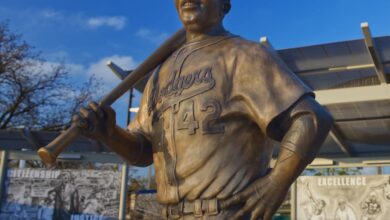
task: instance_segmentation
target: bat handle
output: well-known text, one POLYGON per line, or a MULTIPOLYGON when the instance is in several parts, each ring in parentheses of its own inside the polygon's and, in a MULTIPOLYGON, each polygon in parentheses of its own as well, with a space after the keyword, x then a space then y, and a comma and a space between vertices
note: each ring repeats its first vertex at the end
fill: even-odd
POLYGON ((55 162, 58 156, 72 141, 76 139, 81 132, 80 127, 75 123, 73 123, 67 130, 63 132, 56 138, 46 146, 42 147, 38 150, 38 154, 39 156, 45 164, 49 165, 53 165, 55 162))

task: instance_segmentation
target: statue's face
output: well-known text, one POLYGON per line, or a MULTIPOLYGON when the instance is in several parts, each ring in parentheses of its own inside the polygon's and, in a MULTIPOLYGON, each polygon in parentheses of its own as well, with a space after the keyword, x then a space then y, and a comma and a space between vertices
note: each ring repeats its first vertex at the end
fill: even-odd
POLYGON ((218 24, 222 21, 224 13, 223 14, 224 8, 224 0, 175 0, 175 5, 179 15, 180 19, 186 28, 187 30, 194 31, 200 31, 205 30, 214 26, 218 24))

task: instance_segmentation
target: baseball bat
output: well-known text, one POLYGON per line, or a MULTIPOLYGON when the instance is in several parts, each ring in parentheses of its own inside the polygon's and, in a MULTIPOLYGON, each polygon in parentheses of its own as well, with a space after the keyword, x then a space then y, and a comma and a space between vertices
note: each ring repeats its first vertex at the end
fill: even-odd
MULTIPOLYGON (((154 69, 156 67, 166 59, 176 50, 185 43, 186 38, 184 29, 180 29, 171 37, 167 40, 156 50, 142 63, 130 74, 117 86, 109 93, 99 102, 101 106, 109 105, 113 104, 116 100, 154 69)), ((83 128, 83 125, 79 125, 73 122, 72 125, 46 146, 42 147, 38 150, 38 154, 44 163, 50 165, 54 164, 58 156, 81 132, 83 128)))

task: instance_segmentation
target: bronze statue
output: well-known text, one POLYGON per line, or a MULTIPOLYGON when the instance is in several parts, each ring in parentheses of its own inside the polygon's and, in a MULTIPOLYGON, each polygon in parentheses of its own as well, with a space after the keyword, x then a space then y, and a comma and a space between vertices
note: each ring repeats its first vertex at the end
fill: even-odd
POLYGON ((80 110, 80 115, 73 118, 76 123, 84 122, 89 124, 88 129, 81 130, 84 135, 99 140, 116 152, 131 164, 139 166, 155 165, 158 201, 165 206, 163 215, 169 219, 257 219, 270 220, 282 202, 290 186, 305 168, 315 157, 332 124, 332 117, 314 100, 312 91, 307 87, 276 58, 260 44, 248 41, 230 33, 223 26, 223 20, 231 7, 230 0, 174 0, 180 18, 186 29, 186 43, 177 50, 155 70, 146 85, 138 114, 127 130, 116 126, 115 113, 111 107, 105 105, 101 106, 93 102, 80 110), (281 148, 275 168, 268 170, 273 150, 269 143, 271 138, 281 142, 281 148))

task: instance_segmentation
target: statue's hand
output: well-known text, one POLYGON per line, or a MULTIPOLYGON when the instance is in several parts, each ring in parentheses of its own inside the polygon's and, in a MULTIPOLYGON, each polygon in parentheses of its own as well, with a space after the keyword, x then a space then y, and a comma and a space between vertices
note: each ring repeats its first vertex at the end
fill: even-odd
POLYGON ((115 130, 116 126, 116 114, 114 110, 109 106, 100 106, 95 102, 89 102, 87 107, 81 107, 78 115, 73 116, 72 121, 77 124, 80 128, 83 135, 89 138, 97 140, 104 141, 110 138, 113 134, 115 130))
POLYGON ((245 205, 234 215, 233 219, 236 220, 241 219, 247 214, 251 213, 251 220, 261 219, 264 220, 271 220, 272 217, 284 200, 290 186, 283 186, 287 184, 280 184, 272 179, 271 174, 266 176, 262 177, 254 182, 247 188, 243 191, 235 195, 231 198, 227 200, 221 202, 221 208, 227 208, 236 205, 241 204, 245 205))

